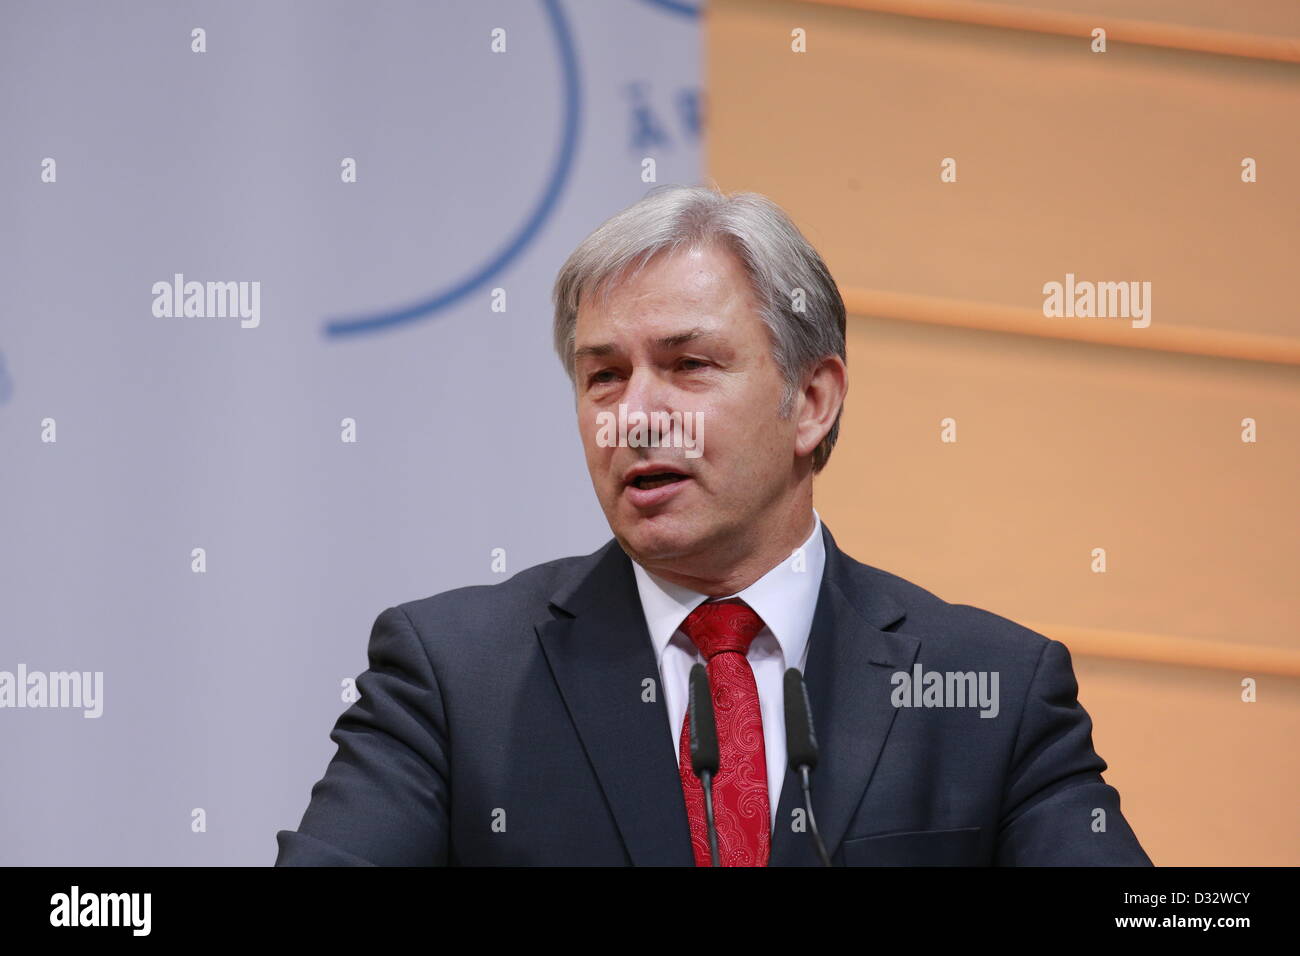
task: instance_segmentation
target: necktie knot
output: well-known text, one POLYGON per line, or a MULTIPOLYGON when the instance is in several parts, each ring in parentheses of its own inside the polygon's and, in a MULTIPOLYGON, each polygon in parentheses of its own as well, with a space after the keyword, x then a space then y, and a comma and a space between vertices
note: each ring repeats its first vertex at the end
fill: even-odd
POLYGON ((692 641, 707 660, 711 660, 719 653, 734 651, 744 656, 753 640, 765 625, 756 612, 741 600, 733 598, 723 601, 702 603, 690 613, 682 624, 681 629, 692 641))

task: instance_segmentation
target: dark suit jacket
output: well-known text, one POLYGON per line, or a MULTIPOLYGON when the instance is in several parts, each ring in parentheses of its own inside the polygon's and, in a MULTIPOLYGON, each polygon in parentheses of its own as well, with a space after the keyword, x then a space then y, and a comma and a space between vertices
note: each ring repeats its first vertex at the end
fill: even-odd
MULTIPOLYGON (((339 748, 313 791, 299 829, 279 831, 277 865, 694 865, 671 728, 630 560, 613 539, 594 554, 545 562, 496 585, 462 588, 384 610, 370 633, 369 668, 356 679, 361 697, 339 717, 330 735, 339 748)), ((1067 647, 987 611, 950 603, 892 574, 861 564, 840 551, 823 524, 826 563, 808 646, 806 679, 822 755, 813 779, 813 812, 836 865, 1151 865, 1120 810, 1120 796, 1100 775, 1107 765, 1092 748, 1090 718, 1076 701, 1077 687, 1067 647), (926 670, 999 673, 999 716, 981 718, 978 708, 896 708, 891 676, 918 663, 926 670)), ((787 770, 772 837, 771 865, 819 865, 811 837, 791 826, 803 798, 795 777, 787 770)))

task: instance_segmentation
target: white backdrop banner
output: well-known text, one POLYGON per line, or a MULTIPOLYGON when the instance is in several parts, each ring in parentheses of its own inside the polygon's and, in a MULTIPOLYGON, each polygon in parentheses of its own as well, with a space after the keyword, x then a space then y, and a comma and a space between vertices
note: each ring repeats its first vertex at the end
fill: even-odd
POLYGON ((365 662, 370 625, 383 608, 461 585, 493 583, 542 560, 593 551, 610 537, 584 467, 569 383, 549 345, 554 272, 585 234, 658 183, 701 180, 700 15, 685 3, 624 0, 300 2, 5 3, 0 31, 0 271, 0 787, 0 864, 47 865, 269 864, 275 859, 277 829, 294 829, 335 747, 327 736, 365 662))

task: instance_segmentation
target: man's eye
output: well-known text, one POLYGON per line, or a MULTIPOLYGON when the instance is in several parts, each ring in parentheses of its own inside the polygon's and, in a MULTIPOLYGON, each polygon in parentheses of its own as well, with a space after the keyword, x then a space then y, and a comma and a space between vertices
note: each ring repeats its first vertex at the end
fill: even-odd
POLYGON ((589 384, 594 385, 607 383, 612 380, 612 377, 615 373, 611 370, 606 369, 592 374, 589 378, 589 384))
POLYGON ((681 359, 679 366, 684 370, 691 371, 707 367, 708 363, 702 360, 690 358, 681 359))

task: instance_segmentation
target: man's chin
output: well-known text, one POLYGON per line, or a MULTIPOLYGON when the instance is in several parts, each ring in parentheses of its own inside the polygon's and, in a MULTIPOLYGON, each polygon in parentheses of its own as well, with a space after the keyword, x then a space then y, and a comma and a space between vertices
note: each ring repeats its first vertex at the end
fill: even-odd
POLYGON ((669 560, 694 553, 698 549, 701 538, 701 529, 681 515, 661 514, 652 516, 637 516, 622 522, 613 529, 615 536, 628 554, 642 564, 669 560))

